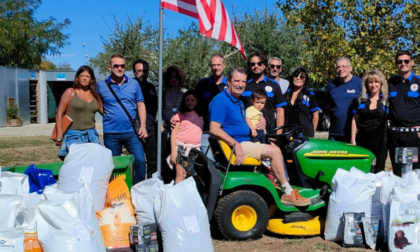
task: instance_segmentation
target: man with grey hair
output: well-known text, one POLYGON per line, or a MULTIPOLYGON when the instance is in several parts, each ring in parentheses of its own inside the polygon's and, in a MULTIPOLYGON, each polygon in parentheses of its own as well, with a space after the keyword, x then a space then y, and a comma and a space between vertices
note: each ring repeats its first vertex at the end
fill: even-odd
POLYGON ((280 58, 276 57, 271 57, 268 61, 268 77, 276 81, 279 85, 283 95, 287 90, 289 85, 289 81, 280 77, 280 73, 282 72, 282 62, 280 58))
POLYGON ((285 170, 282 162, 283 158, 280 150, 276 145, 255 143, 250 141, 249 128, 245 120, 245 108, 243 103, 239 98, 244 91, 247 84, 247 77, 246 70, 241 67, 234 67, 229 71, 227 79, 228 84, 227 88, 214 97, 209 106, 210 122, 210 133, 230 146, 234 146, 235 160, 235 164, 239 165, 243 163, 246 157, 258 159, 270 158, 272 171, 277 179, 281 183, 281 187, 284 192, 281 198, 281 202, 286 205, 301 206, 306 206, 311 204, 311 200, 303 197, 298 193, 297 189, 293 189, 288 182, 285 175, 285 170))
POLYGON ((341 57, 337 59, 336 64, 337 77, 328 83, 327 88, 327 97, 326 101, 330 110, 331 123, 329 131, 329 139, 350 143, 351 137, 351 124, 353 116, 353 111, 356 99, 359 95, 362 89, 362 79, 352 74, 352 66, 349 58, 345 57, 341 57))

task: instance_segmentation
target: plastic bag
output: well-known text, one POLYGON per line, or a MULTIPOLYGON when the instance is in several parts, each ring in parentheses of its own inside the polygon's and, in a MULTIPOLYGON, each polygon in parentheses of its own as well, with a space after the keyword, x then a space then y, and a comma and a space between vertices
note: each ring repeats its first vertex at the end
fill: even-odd
POLYGON ((196 188, 195 180, 191 177, 173 186, 165 186, 162 201, 155 201, 155 209, 159 212, 155 213, 162 236, 163 242, 163 251, 196 251, 199 247, 201 252, 214 251, 210 233, 207 211, 196 188), (161 204, 160 209, 156 204, 161 204))
POLYGON ((420 229, 420 202, 416 201, 408 203, 395 201, 392 201, 391 205, 390 218, 388 238, 388 246, 391 251, 420 251, 420 242, 418 238, 418 232, 420 229))
POLYGON ((360 172, 356 172, 356 169, 353 169, 349 172, 338 168, 337 172, 333 178, 332 182, 334 190, 330 196, 327 215, 326 224, 324 235, 326 240, 342 241, 343 237, 343 212, 361 212, 365 213, 365 216, 371 216, 372 197, 376 189, 376 185, 370 177, 369 179, 361 178, 360 172))
POLYGON ((44 252, 70 251, 83 252, 105 252, 105 247, 98 222, 94 211, 92 197, 87 187, 82 187, 78 194, 64 202, 61 197, 54 198, 50 196, 50 200, 43 200, 38 205, 39 214, 37 216, 37 226, 38 238, 44 252))
POLYGON ((135 224, 134 209, 132 204, 129 190, 122 176, 117 178, 110 182, 106 199, 106 207, 104 210, 96 212, 96 214, 104 240, 106 248, 121 248, 130 247, 130 242, 129 237, 131 225, 135 224))
POLYGON ((378 236, 381 231, 381 218, 379 217, 375 217, 369 218, 362 218, 363 226, 363 234, 365 243, 367 247, 371 249, 376 250, 376 245, 378 241, 378 236))
POLYGON ((29 192, 31 193, 35 192, 41 195, 43 191, 46 186, 50 186, 56 183, 51 170, 44 169, 40 169, 36 168, 34 164, 31 164, 27 169, 24 173, 24 174, 28 176, 29 186, 29 192))
POLYGON ((156 223, 156 220, 154 212, 154 205, 155 199, 160 200, 162 196, 164 188, 164 185, 162 181, 156 178, 152 178, 141 182, 137 184, 131 188, 132 201, 135 208, 136 218, 136 224, 145 224, 156 223))
POLYGON ((42 252, 42 250, 38 240, 36 221, 36 216, 38 213, 38 208, 35 206, 28 208, 23 208, 19 209, 19 212, 16 218, 15 227, 22 227, 24 230, 24 236, 25 252, 42 252))
POLYGON ((94 200, 94 205, 95 211, 103 210, 105 205, 105 200, 110 177, 114 167, 111 151, 101 145, 93 143, 87 143, 85 144, 72 145, 69 153, 65 158, 64 163, 59 172, 58 188, 66 192, 77 192, 81 186, 85 183, 87 184, 94 200))
POLYGON ((0 194, 17 194, 23 196, 22 201, 22 206, 27 207, 33 206, 41 201, 41 196, 36 193, 29 193, 29 183, 27 175, 23 174, 16 173, 10 172, 0 172, 0 194))
POLYGON ((15 220, 21 206, 21 204, 23 197, 22 195, 15 195, 1 194, 0 197, 1 214, 0 215, 0 228, 3 229, 9 228, 13 228, 15 224, 15 220))
POLYGON ((22 228, 11 228, 7 229, 0 229, 0 252, 24 252, 24 229, 22 228))

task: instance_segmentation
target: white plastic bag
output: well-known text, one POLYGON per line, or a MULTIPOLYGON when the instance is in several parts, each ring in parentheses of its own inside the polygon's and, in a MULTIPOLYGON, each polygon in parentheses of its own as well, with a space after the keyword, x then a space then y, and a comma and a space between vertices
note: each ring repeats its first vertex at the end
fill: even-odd
POLYGON ((66 192, 77 192, 81 186, 85 183, 87 184, 94 200, 94 205, 95 211, 104 210, 105 201, 109 180, 114 167, 111 151, 101 145, 93 143, 87 143, 85 144, 72 145, 69 152, 64 161, 64 163, 59 172, 59 177, 58 188, 66 192))
POLYGON ((38 213, 38 209, 37 205, 32 207, 26 208, 20 208, 17 216, 15 222, 15 227, 21 227, 24 229, 25 241, 24 240, 25 246, 25 250, 26 252, 31 251, 42 251, 38 239, 36 222, 36 218, 38 213))
POLYGON ((7 229, 0 229, 0 252, 24 252, 24 229, 22 228, 11 228, 7 229))
POLYGON ((409 202, 411 203, 400 202, 393 200, 391 204, 390 218, 388 238, 388 246, 391 251, 420 251, 420 242, 419 238, 420 222, 420 201, 409 202))
MULTIPOLYGON (((160 208, 160 212, 156 213, 156 216, 162 236, 164 251, 197 251, 198 247, 200 252, 210 252, 214 251, 212 241, 210 234, 209 223, 206 209, 197 190, 194 179, 191 177, 173 186, 165 186, 160 208)), ((158 205, 155 209, 159 211, 158 205)))
POLYGON ((82 187, 77 195, 68 200, 63 202, 61 197, 57 201, 51 200, 43 200, 38 205, 39 214, 37 216, 37 224, 38 238, 44 252, 70 251, 83 252, 105 252, 105 246, 93 206, 92 197, 87 187, 82 187))
POLYGON ((365 213, 365 216, 371 216, 372 197, 376 189, 376 184, 370 179, 365 179, 361 178, 361 174, 353 169, 349 173, 341 169, 338 169, 336 174, 333 178, 332 183, 335 189, 330 196, 327 215, 326 224, 324 235, 326 240, 342 241, 343 237, 343 212, 354 212, 365 213))
POLYGON ((23 207, 30 207, 35 205, 41 201, 41 195, 36 193, 29 193, 29 181, 27 175, 18 173, 8 172, 0 172, 0 194, 16 194, 23 195, 22 202, 23 207))
POLYGON ((0 204, 1 208, 0 213, 0 228, 2 229, 13 228, 15 223, 15 220, 21 206, 21 204, 23 197, 22 195, 0 194, 0 204))
POLYGON ((162 194, 163 194, 164 186, 163 182, 159 179, 155 178, 151 178, 141 182, 137 184, 131 188, 131 192, 132 202, 134 206, 136 215, 136 224, 145 224, 156 223, 154 211, 154 205, 155 199, 161 200, 162 194))

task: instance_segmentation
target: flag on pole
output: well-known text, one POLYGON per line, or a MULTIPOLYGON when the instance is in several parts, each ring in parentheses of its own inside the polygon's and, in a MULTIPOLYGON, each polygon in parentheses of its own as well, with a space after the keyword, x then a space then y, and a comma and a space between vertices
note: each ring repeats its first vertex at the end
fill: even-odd
POLYGON ((240 50, 243 58, 246 59, 245 52, 228 14, 221 0, 161 0, 162 7, 198 19, 200 28, 200 33, 207 37, 214 38, 231 44, 240 50))

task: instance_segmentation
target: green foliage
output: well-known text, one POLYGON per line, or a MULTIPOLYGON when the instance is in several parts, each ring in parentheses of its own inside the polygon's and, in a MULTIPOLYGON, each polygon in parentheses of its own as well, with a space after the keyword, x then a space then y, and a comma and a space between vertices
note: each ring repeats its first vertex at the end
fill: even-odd
POLYGON ((310 75, 313 82, 323 86, 336 75, 335 62, 338 57, 345 56, 349 57, 352 62, 354 74, 361 76, 369 69, 376 68, 382 70, 387 77, 396 71, 393 62, 397 49, 410 49, 414 52, 418 51, 418 43, 415 38, 419 36, 420 14, 413 11, 419 7, 419 0, 385 0, 381 1, 375 0, 291 0, 280 0, 278 3, 290 25, 301 24, 305 38, 304 44, 309 48, 305 52, 306 62, 301 62, 311 70, 310 75))
POLYGON ((18 112, 19 114, 19 109, 15 101, 10 101, 6 111, 7 115, 7 119, 9 120, 14 119, 18 119, 20 118, 18 112))
POLYGON ((60 54, 59 49, 63 47, 67 44, 68 35, 63 34, 61 31, 69 25, 70 21, 66 19, 61 23, 56 21, 53 17, 42 21, 35 20, 34 15, 42 0, 2 0, 0 3, 0 65, 4 65, 13 67, 32 68, 36 65, 40 65, 43 55, 56 55, 60 54))
POLYGON ((59 63, 57 66, 57 70, 71 71, 73 70, 71 66, 68 62, 61 62, 63 63, 59 63))
POLYGON ((35 69, 42 70, 57 70, 57 66, 52 62, 47 60, 42 60, 40 64, 39 65, 35 65, 35 69))

